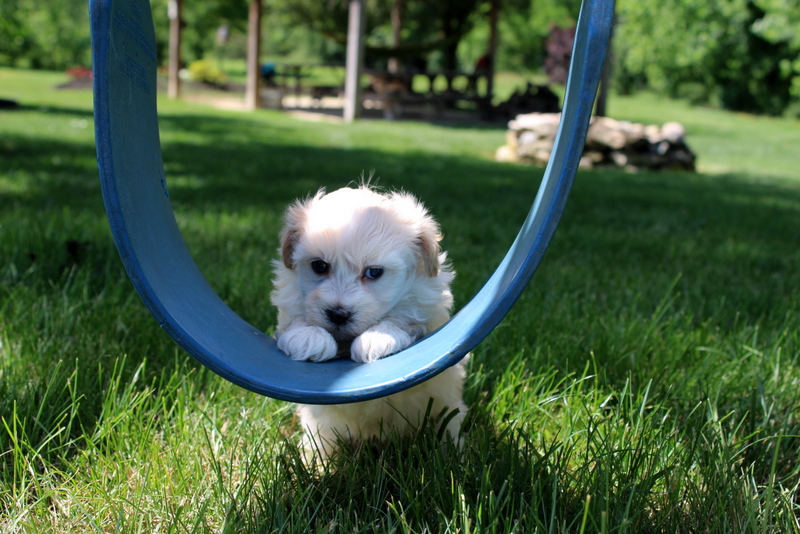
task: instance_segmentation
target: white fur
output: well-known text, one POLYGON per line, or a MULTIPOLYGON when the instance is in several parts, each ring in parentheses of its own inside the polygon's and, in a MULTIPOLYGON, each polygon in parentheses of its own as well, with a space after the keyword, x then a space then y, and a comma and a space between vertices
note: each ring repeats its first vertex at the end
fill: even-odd
MULTIPOLYGON (((358 188, 344 188, 329 194, 319 193, 314 197, 290 206, 285 215, 285 226, 281 234, 281 261, 274 262, 274 289, 270 297, 278 310, 277 340, 279 348, 294 360, 320 362, 340 356, 367 364, 400 351, 447 321, 453 300, 450 287, 454 274, 438 244, 441 238, 438 226, 422 205, 410 194, 399 192, 382 195, 363 185, 358 188)), ((328 458, 335 450, 337 437, 348 439, 386 438, 393 429, 402 435, 420 424, 432 398, 431 415, 439 415, 443 410, 459 412, 446 424, 450 438, 459 441, 460 430, 466 411, 462 398, 465 365, 463 361, 423 384, 384 398, 359 403, 331 406, 299 405, 298 414, 305 432, 304 445, 308 454, 328 458)))

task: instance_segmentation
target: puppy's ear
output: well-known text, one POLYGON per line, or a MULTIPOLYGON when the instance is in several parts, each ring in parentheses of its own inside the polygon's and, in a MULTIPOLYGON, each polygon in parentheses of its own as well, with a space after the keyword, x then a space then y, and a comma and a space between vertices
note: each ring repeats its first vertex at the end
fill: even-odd
POLYGON ((442 237, 438 226, 432 218, 426 215, 420 228, 420 232, 415 243, 420 254, 424 271, 428 276, 433 277, 438 276, 440 267, 439 256, 441 250, 439 243, 442 237))
POLYGON ((306 220, 307 202, 298 202, 288 208, 284 215, 284 227, 281 232, 280 238, 282 261, 287 268, 291 269, 295 268, 293 257, 296 246, 302 235, 302 229, 306 220))
POLYGON ((428 213, 425 207, 410 193, 401 191, 390 193, 389 198, 397 215, 415 229, 416 237, 414 245, 421 260, 421 265, 424 273, 431 277, 438 276, 440 268, 439 255, 441 251, 439 244, 442 237, 438 224, 428 213))

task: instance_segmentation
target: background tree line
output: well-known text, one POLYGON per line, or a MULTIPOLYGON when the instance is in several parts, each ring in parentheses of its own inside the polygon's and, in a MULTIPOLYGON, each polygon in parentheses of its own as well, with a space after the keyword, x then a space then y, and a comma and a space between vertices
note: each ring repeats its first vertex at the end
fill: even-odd
POLYGON ((616 88, 621 91, 629 92, 646 87, 678 97, 685 97, 696 102, 718 105, 728 109, 775 114, 787 112, 796 116, 800 114, 800 3, 796 0, 665 0, 643 2, 639 0, 618 0, 618 22, 615 38, 616 88))
MULTIPOLYGON (((620 93, 648 89, 710 105, 751 112, 800 115, 800 4, 799 0, 618 0, 613 60, 614 84, 620 93)), ((87 2, 83 0, 0 0, 0 64, 34 68, 61 69, 91 63, 87 2)), ((489 0, 402 0, 403 22, 399 55, 406 63, 424 55, 428 68, 472 70, 478 58, 487 53, 489 0)), ((342 63, 343 59, 348 0, 265 0, 264 54, 270 57, 288 57, 295 61, 342 63)), ((546 58, 546 42, 553 26, 564 27, 575 25, 581 0, 501 0, 497 69, 539 73, 546 58)), ((243 56, 248 0, 184 0, 184 57, 188 61, 214 55, 243 56), (231 37, 223 51, 215 36, 218 26, 227 24, 231 37)), ((389 57, 393 42, 390 12, 398 0, 368 0, 368 59, 379 66, 389 57)), ((167 40, 167 0, 152 0, 159 53, 165 59, 167 40)))

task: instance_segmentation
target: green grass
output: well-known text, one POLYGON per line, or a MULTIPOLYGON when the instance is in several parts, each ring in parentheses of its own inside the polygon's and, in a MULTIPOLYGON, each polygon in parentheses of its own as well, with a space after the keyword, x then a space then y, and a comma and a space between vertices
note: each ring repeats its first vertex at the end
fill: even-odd
MULTIPOLYGON (((0 530, 4 532, 797 532, 800 473, 800 302, 800 180, 799 123, 706 110, 645 95, 611 100, 614 117, 652 122, 678 120, 687 124, 690 145, 699 153, 700 174, 580 172, 551 249, 528 289, 499 327, 474 351, 465 394, 470 410, 463 454, 448 454, 437 444, 435 422, 385 448, 350 447, 329 472, 309 471, 300 463, 292 405, 248 393, 207 372, 176 347, 147 313, 122 270, 105 218, 97 180, 90 93, 52 90, 63 75, 0 69, 0 97, 18 97, 23 108, 0 112, 0 530)), ((289 201, 322 187, 337 188, 374 169, 383 187, 404 187, 421 197, 440 221, 458 275, 453 289, 459 306, 477 291, 509 246, 533 198, 542 170, 492 162, 491 155, 505 141, 502 128, 371 121, 350 126, 302 122, 276 112, 238 113, 161 100, 161 132, 169 186, 179 224, 201 269, 222 298, 251 323, 269 331, 276 320, 268 296, 280 214, 289 201)))

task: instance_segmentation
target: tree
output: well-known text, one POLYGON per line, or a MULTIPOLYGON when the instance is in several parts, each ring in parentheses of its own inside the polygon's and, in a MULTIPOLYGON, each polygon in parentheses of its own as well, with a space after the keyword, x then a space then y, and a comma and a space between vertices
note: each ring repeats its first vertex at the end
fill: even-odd
MULTIPOLYGON (((183 29, 182 34, 182 56, 186 62, 201 59, 216 46, 215 41, 216 30, 222 24, 226 24, 233 29, 246 32, 249 5, 247 0, 206 0, 202 2, 192 1, 183 1, 182 6, 183 29)), ((168 0, 151 0, 151 6, 156 34, 158 57, 163 62, 166 58, 169 39, 168 0)))
POLYGON ((729 109, 774 114, 782 113, 790 101, 789 79, 781 73, 781 64, 787 57, 788 49, 785 43, 771 43, 752 30, 766 13, 750 0, 662 0, 658 2, 642 2, 638 0, 619 0, 617 12, 619 17, 615 37, 616 68, 618 88, 626 92, 644 86, 678 97, 688 97, 698 102, 717 104, 729 109))
POLYGON ((786 46, 788 52, 787 56, 781 60, 779 65, 781 74, 789 80, 790 86, 789 90, 794 106, 794 114, 800 116, 800 4, 795 0, 755 0, 755 4, 763 11, 763 16, 752 24, 752 31, 771 43, 778 45, 782 44, 786 46))
POLYGON ((418 39, 426 33, 425 27, 429 24, 428 31, 434 30, 440 32, 443 42, 443 57, 442 66, 444 70, 453 71, 458 69, 457 52, 460 41, 469 30, 474 22, 472 16, 476 9, 483 4, 482 0, 427 0, 429 1, 408 2, 407 11, 410 19, 417 22, 411 29, 416 31, 418 39))
POLYGON ((15 65, 34 45, 35 41, 32 37, 30 30, 26 25, 25 14, 20 8, 21 1, 17 0, 0 0, 0 64, 15 65))
POLYGON ((72 0, 53 0, 44 4, 33 0, 0 0, 0 64, 29 66, 33 68, 61 69, 77 65, 89 66, 91 60, 88 9, 85 3, 72 0))
MULTIPOLYGON (((485 4, 487 0, 404 0, 403 5, 403 25, 400 37, 401 44, 396 46, 391 24, 394 0, 368 0, 366 5, 367 13, 366 33, 367 37, 366 56, 372 60, 387 60, 391 57, 407 58, 438 50, 443 52, 442 69, 456 70, 456 52, 460 41, 473 25, 478 7, 485 4)), ((346 41, 348 0, 301 0, 287 1, 275 7, 285 13, 293 24, 298 24, 324 35, 342 46, 346 41)))
MULTIPOLYGON (((0 0, 0 64, 28 66, 34 68, 63 69, 76 65, 89 66, 91 62, 90 31, 87 5, 85 1, 71 0, 51 0, 44 2, 33 0, 0 0)), ((186 1, 183 7, 185 57, 189 60, 202 58, 214 45, 214 36, 218 25, 225 23, 234 28, 244 30, 246 26, 248 7, 247 0, 206 0, 202 2, 186 1)), ((167 0, 152 0, 151 4, 156 32, 158 58, 164 61, 168 40, 167 0)))
POLYGON ((536 71, 542 68, 546 54, 545 43, 553 27, 567 28, 575 26, 581 5, 580 0, 503 0, 501 8, 499 28, 499 66, 506 69, 526 71, 536 71))

